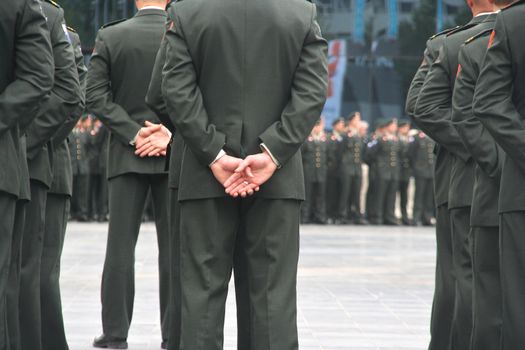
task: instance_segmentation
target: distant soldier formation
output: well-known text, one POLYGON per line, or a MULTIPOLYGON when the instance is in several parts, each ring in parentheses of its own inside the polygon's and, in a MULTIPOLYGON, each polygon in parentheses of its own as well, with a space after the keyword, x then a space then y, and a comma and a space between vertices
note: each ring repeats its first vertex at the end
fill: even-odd
POLYGON ((369 124, 362 120, 360 112, 354 112, 347 118, 339 118, 332 122, 332 132, 325 132, 324 118, 317 122, 302 148, 302 157, 305 177, 306 199, 302 207, 302 224, 325 224, 386 225, 429 226, 434 224, 434 207, 433 192, 434 142, 420 130, 412 129, 408 120, 380 119, 375 130, 369 134, 369 124), (409 187, 412 178, 414 186, 409 187))
POLYGON ((467 24, 429 37, 422 62, 411 84, 405 107, 410 120, 380 119, 372 133, 358 111, 327 126, 321 114, 328 90, 327 42, 322 36, 312 1, 180 0, 136 0, 138 13, 131 19, 108 23, 99 30, 92 59, 86 68, 78 34, 65 23, 63 9, 51 0, 5 0, 0 2, 0 237, 0 350, 68 350, 60 292, 60 263, 68 220, 109 222, 107 247, 101 284, 102 334, 92 342, 95 348, 126 349, 134 309, 135 247, 143 219, 154 220, 158 242, 160 348, 174 350, 222 350, 225 306, 231 275, 235 276, 239 350, 298 350, 296 295, 300 224, 436 225, 437 262, 431 321, 431 350, 525 350, 525 44, 525 0, 467 0, 474 18, 467 24))

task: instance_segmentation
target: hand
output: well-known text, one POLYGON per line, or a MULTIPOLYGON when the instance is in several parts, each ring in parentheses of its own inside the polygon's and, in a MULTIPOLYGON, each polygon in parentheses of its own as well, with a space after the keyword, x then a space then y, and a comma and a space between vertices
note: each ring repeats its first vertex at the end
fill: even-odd
POLYGON ((143 158, 147 156, 151 157, 154 156, 165 156, 167 148, 171 138, 171 132, 161 124, 154 124, 148 121, 145 122, 146 127, 142 128, 139 133, 139 137, 136 142, 136 149, 135 154, 143 158))
MULTIPOLYGON (((219 183, 224 186, 226 181, 235 175, 235 170, 241 165, 242 159, 234 157, 227 155, 223 155, 220 159, 213 163, 210 167, 215 177, 219 183)), ((242 185, 238 187, 237 191, 226 192, 230 195, 235 198, 239 196, 244 197, 251 195, 255 192, 259 190, 259 186, 252 184, 247 181, 241 181, 242 185)))
POLYGON ((277 165, 273 161, 269 154, 265 151, 262 153, 249 156, 244 160, 240 164, 235 170, 235 172, 224 184, 227 194, 234 194, 239 192, 239 189, 246 188, 247 184, 259 187, 269 180, 273 175, 277 169, 277 165))

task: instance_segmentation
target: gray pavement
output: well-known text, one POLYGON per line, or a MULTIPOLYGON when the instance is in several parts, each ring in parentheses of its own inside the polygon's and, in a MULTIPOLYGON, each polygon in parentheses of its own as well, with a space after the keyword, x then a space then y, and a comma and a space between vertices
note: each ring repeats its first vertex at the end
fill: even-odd
MULTIPOLYGON (((298 321, 301 350, 373 350, 422 350, 427 348, 429 339, 429 321, 432 298, 435 260, 434 230, 429 228, 336 226, 304 226, 301 235, 301 255, 298 280, 298 321)), ((101 333, 100 309, 100 285, 108 225, 70 223, 63 252, 61 281, 66 330, 71 350, 91 349, 92 339, 101 333)), ((158 303, 157 248, 154 226, 146 223, 142 229, 136 251, 136 288, 135 311, 128 341, 131 350, 160 349, 160 335, 158 303)), ((236 349, 235 307, 233 289, 231 285, 226 318, 224 349, 236 349)))

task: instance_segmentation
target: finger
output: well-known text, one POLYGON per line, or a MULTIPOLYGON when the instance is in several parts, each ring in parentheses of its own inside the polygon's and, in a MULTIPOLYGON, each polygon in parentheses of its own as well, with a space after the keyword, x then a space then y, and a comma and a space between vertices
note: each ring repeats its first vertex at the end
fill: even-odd
POLYGON ((240 178, 232 184, 226 188, 226 193, 228 193, 239 192, 234 189, 240 188, 241 189, 246 186, 246 184, 244 180, 244 178, 240 178))
POLYGON ((146 120, 145 122, 145 126, 152 126, 157 125, 151 122, 146 120))
POLYGON ((142 146, 138 147, 137 148, 135 153, 137 154, 141 154, 145 152, 145 150, 146 150, 151 147, 151 144, 149 143, 144 143, 142 146))
POLYGON ((159 148, 156 148, 147 155, 149 156, 158 156, 156 157, 160 156, 160 152, 163 150, 159 148))
POLYGON ((252 158, 248 157, 246 159, 241 162, 235 171, 237 173, 241 173, 245 171, 245 169, 251 165, 251 159, 252 158))
POLYGON ((142 152, 141 151, 140 157, 145 157, 151 152, 156 149, 155 148, 154 146, 150 146, 147 148, 142 152))
POLYGON ((167 154, 166 150, 163 150, 160 154, 160 155, 164 156, 168 155, 167 154))
POLYGON ((255 177, 252 171, 251 167, 247 167, 245 170, 245 173, 248 177, 253 178, 255 177))
POLYGON ((234 173, 227 179, 223 185, 226 188, 230 187, 234 182, 238 181, 239 178, 242 178, 242 174, 238 173, 234 173))
POLYGON ((249 184, 242 180, 237 186, 232 189, 229 190, 228 193, 239 193, 239 194, 244 191, 249 184))

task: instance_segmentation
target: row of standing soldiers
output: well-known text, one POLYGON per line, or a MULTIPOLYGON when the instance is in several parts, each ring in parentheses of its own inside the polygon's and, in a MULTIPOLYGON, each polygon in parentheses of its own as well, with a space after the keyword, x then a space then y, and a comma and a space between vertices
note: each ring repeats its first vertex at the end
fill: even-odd
POLYGON ((302 208, 302 223, 333 224, 349 224, 400 225, 431 225, 434 217, 433 184, 434 142, 423 133, 416 130, 411 130, 408 122, 403 120, 398 122, 394 119, 382 119, 378 121, 376 130, 372 134, 368 135, 368 123, 362 121, 359 112, 355 112, 345 119, 339 118, 333 122, 331 133, 326 133, 323 119, 316 124, 302 149, 306 188, 306 201, 302 208), (415 191, 413 201, 412 217, 409 216, 409 185, 412 176, 415 180, 415 191), (396 197, 399 192, 400 221, 396 215, 396 197))

